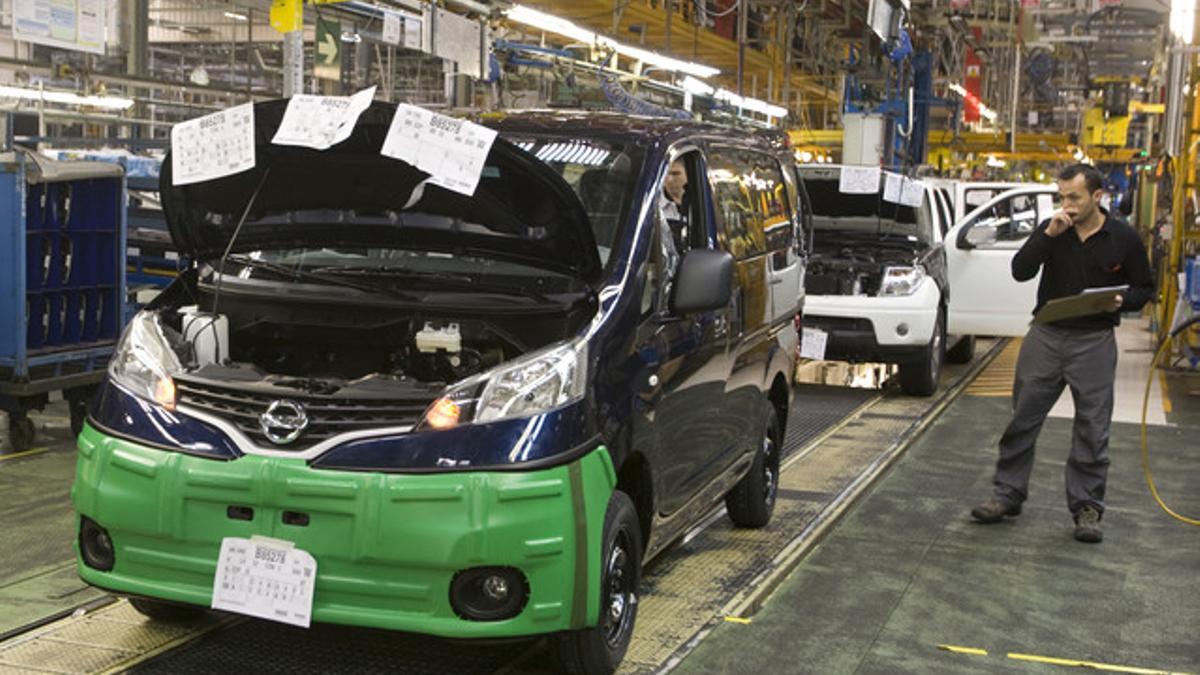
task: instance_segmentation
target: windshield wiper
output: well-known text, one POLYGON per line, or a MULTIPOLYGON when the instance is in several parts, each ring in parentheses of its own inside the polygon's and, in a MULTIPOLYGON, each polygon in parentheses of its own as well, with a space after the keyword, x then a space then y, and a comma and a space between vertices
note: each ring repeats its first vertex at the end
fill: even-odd
POLYGON ((330 265, 315 268, 309 270, 316 273, 355 276, 420 278, 431 280, 465 284, 474 283, 474 279, 468 275, 431 271, 419 271, 401 268, 382 266, 346 266, 330 265))
POLYGON ((382 266, 361 266, 351 267, 325 266, 312 271, 326 274, 340 274, 364 276, 402 278, 428 282, 433 285, 443 284, 475 291, 522 295, 544 304, 550 302, 547 296, 537 291, 531 290, 524 286, 481 281, 468 275, 443 272, 390 268, 382 266))
POLYGON ((239 255, 231 255, 228 259, 236 264, 256 269, 261 269, 295 281, 313 281, 327 285, 349 288, 372 294, 383 295, 399 299, 412 301, 417 299, 412 295, 391 288, 370 284, 362 284, 317 272, 305 270, 267 261, 255 259, 239 255))

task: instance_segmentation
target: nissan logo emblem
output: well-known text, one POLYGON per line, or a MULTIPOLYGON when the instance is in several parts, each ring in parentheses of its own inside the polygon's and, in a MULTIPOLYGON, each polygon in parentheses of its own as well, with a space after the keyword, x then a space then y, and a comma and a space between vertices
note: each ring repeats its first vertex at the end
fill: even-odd
POLYGON ((300 436, 308 425, 309 421, 303 406, 298 403, 287 400, 277 400, 272 402, 260 417, 260 427, 267 439, 276 444, 283 445, 290 443, 300 436))

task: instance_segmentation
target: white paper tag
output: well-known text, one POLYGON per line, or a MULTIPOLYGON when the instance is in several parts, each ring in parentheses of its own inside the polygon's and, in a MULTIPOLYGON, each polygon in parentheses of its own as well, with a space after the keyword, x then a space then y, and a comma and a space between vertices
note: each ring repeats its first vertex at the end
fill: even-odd
POLYGON ((879 185, 881 169, 877 167, 865 167, 843 166, 840 171, 839 186, 839 192, 847 194, 873 194, 879 191, 879 185))
POLYGON ((307 147, 318 150, 324 150, 345 140, 350 136, 359 117, 370 105, 377 87, 373 86, 348 97, 294 94, 290 99, 282 120, 272 140, 272 144, 307 147))
POLYGON ((466 195, 472 195, 476 188, 488 153, 498 132, 471 122, 446 116, 406 104, 401 104, 397 108, 381 150, 381 154, 406 162, 431 175, 429 182, 466 195))
POLYGON ((812 360, 824 360, 825 357, 828 333, 820 329, 804 327, 802 331, 800 353, 801 357, 812 360))
POLYGON ((213 587, 211 607, 303 627, 309 628, 317 569, 317 564, 312 555, 285 542, 260 538, 250 539, 226 536, 222 541, 213 587))
POLYGON ((174 125, 171 131, 172 181, 174 185, 190 184, 234 174, 253 168, 255 164, 255 136, 253 103, 248 103, 174 125))
POLYGON ((914 208, 919 208, 922 204, 924 196, 924 182, 905 178, 900 197, 900 204, 914 208))
POLYGON ((383 17, 382 34, 382 41, 388 44, 397 45, 401 44, 402 36, 401 17, 397 14, 393 12, 384 11, 383 17))
POLYGON ((900 203, 904 178, 902 175, 889 172, 884 172, 884 185, 883 200, 893 203, 900 203))
POLYGON ((422 22, 409 18, 405 18, 403 22, 403 45, 406 49, 417 50, 422 50, 422 22))

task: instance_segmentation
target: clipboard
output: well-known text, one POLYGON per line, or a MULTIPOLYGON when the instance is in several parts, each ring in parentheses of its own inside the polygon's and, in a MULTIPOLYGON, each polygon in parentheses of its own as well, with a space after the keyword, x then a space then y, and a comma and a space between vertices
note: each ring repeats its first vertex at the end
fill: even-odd
POLYGON ((1079 294, 1050 300, 1037 312, 1031 323, 1036 324, 1045 324, 1060 320, 1105 313, 1105 311, 1096 307, 1108 305, 1119 295, 1124 295, 1129 288, 1128 284, 1115 286, 1086 289, 1079 294))

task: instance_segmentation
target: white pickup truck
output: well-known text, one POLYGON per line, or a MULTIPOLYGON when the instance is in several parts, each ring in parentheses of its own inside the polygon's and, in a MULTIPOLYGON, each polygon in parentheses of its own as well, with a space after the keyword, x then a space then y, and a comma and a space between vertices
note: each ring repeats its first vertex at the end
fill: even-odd
POLYGON ((944 360, 967 363, 974 354, 974 335, 1023 335, 1037 294, 1035 282, 1018 284, 1010 274, 1011 259, 1030 232, 1053 211, 1056 191, 1052 185, 1024 185, 1003 192, 1008 185, 987 185, 990 195, 956 222, 952 209, 968 203, 969 183, 952 203, 950 188, 923 181, 920 206, 907 206, 884 200, 882 184, 879 194, 846 194, 839 191, 840 166, 799 166, 812 207, 813 251, 807 273, 803 327, 825 333, 825 359, 898 364, 901 388, 910 395, 929 396, 936 391, 944 360))

